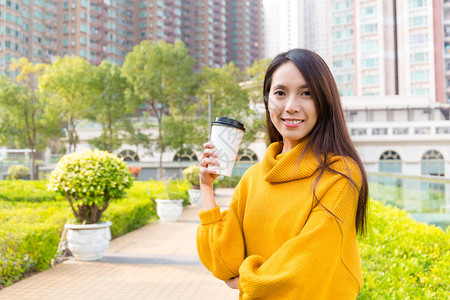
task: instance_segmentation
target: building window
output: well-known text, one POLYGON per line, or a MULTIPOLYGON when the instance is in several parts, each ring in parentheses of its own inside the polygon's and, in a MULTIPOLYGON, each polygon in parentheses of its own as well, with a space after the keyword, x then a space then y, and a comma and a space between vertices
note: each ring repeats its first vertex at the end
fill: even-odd
POLYGON ((378 51, 378 41, 376 40, 371 40, 369 41, 365 41, 361 43, 361 51, 364 52, 374 51, 378 51))
POLYGON ((366 69, 369 68, 377 68, 378 66, 378 58, 369 58, 365 59, 362 59, 362 68, 366 69))
POLYGON ((433 150, 428 150, 422 157, 422 174, 425 175, 440 176, 444 176, 444 160, 443 156, 439 151, 433 150))
POLYGON ((123 150, 117 155, 122 158, 123 158, 123 160, 128 162, 139 161, 139 158, 136 152, 131 150, 123 150))
POLYGON ((382 153, 379 159, 379 172, 390 173, 401 173, 402 171, 402 164, 400 155, 396 152, 392 150, 389 150, 382 153))
POLYGON ((198 159, 195 153, 192 152, 192 150, 186 150, 179 152, 174 156, 173 161, 179 161, 177 162, 184 161, 198 161, 198 159))
POLYGON ((239 150, 238 155, 239 155, 239 159, 237 160, 241 161, 256 162, 258 161, 258 157, 257 156, 252 150, 248 149, 243 149, 245 150, 239 150))
POLYGON ((370 6, 366 7, 362 7, 361 10, 361 16, 364 17, 371 16, 375 16, 377 12, 377 7, 375 6, 370 6))
POLYGON ((410 56, 411 62, 413 63, 424 62, 428 62, 428 52, 420 52, 416 53, 412 53, 410 56))
POLYGON ((423 96, 429 95, 430 90, 427 88, 422 88, 420 89, 412 89, 411 92, 412 95, 425 95, 423 96))
POLYGON ((373 128, 372 131, 372 135, 387 135, 388 133, 388 129, 386 128, 373 128))
POLYGON ((409 26, 412 27, 416 27, 423 26, 427 24, 427 16, 415 16, 417 17, 412 17, 410 18, 410 22, 409 26))
POLYGON ((425 81, 429 80, 429 71, 427 70, 422 70, 420 71, 415 71, 411 72, 411 80, 412 82, 425 81))
POLYGON ((427 0, 409 0, 409 8, 412 9, 416 8, 425 7, 427 6, 427 0))
POLYGON ((377 24, 375 23, 371 23, 373 24, 369 24, 361 25, 361 32, 362 34, 369 33, 373 33, 377 32, 377 24))
POLYGON ((377 85, 379 81, 379 79, 378 75, 372 75, 368 76, 363 76, 362 79, 362 85, 365 86, 370 86, 377 85))
POLYGON ((411 45, 427 43, 428 37, 429 36, 425 33, 423 34, 411 35, 410 38, 410 43, 411 45))

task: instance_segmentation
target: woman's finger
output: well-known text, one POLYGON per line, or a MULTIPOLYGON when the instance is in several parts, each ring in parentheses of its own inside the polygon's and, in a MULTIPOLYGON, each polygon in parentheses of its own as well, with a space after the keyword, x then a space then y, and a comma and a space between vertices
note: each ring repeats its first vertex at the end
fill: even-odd
POLYGON ((204 149, 209 149, 214 148, 214 144, 210 141, 208 142, 203 145, 204 149))
POLYGON ((200 166, 203 167, 207 167, 209 165, 214 165, 219 166, 220 164, 217 159, 211 158, 205 158, 200 161, 200 166))
POLYGON ((217 158, 219 157, 218 153, 215 150, 211 149, 209 150, 205 150, 202 154, 201 159, 207 158, 211 156, 217 158))
POLYGON ((209 169, 206 167, 200 167, 200 173, 203 174, 216 174, 217 172, 217 171, 213 169, 209 169))

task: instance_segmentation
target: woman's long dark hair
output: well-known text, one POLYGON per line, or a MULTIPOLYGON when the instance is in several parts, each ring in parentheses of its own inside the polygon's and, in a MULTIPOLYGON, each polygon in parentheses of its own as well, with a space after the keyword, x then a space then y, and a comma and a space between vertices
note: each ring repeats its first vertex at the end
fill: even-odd
POLYGON ((284 140, 271 121, 268 106, 268 98, 271 86, 273 73, 284 63, 291 62, 295 64, 303 76, 309 88, 312 98, 314 99, 317 113, 317 122, 309 135, 309 139, 305 151, 312 147, 315 156, 319 162, 320 173, 315 182, 314 189, 314 197, 318 201, 315 195, 315 188, 318 182, 326 170, 341 174, 346 177, 356 186, 355 182, 347 175, 332 169, 329 162, 327 161, 330 155, 337 155, 353 159, 359 167, 362 178, 362 185, 359 191, 359 197, 355 223, 357 233, 364 235, 366 231, 367 222, 366 217, 368 193, 368 187, 367 178, 363 164, 355 148, 348 132, 338 91, 335 81, 328 67, 321 57, 315 53, 311 51, 303 49, 294 49, 277 55, 270 64, 266 72, 264 81, 263 90, 264 100, 266 111, 267 132, 271 143, 284 140))

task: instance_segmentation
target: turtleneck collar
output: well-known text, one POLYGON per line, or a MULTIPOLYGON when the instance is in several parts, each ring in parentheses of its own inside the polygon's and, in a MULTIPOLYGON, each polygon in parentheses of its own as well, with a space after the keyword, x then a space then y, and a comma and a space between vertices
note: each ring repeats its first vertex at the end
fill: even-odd
POLYGON ((308 139, 303 139, 300 143, 287 153, 280 154, 284 145, 278 141, 269 145, 262 162, 262 170, 265 181, 277 183, 290 181, 310 177, 315 173, 319 164, 311 149, 306 151, 300 163, 299 159, 308 142, 308 139))

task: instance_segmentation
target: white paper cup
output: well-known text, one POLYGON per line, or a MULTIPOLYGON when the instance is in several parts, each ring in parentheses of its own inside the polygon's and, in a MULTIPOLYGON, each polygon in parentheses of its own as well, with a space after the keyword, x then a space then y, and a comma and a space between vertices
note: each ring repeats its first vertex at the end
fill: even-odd
POLYGON ((219 155, 218 159, 220 166, 209 165, 208 168, 218 171, 216 173, 226 176, 231 176, 238 152, 245 130, 244 125, 236 120, 225 117, 217 117, 215 121, 212 123, 211 136, 211 140, 215 147, 214 148, 219 155))

